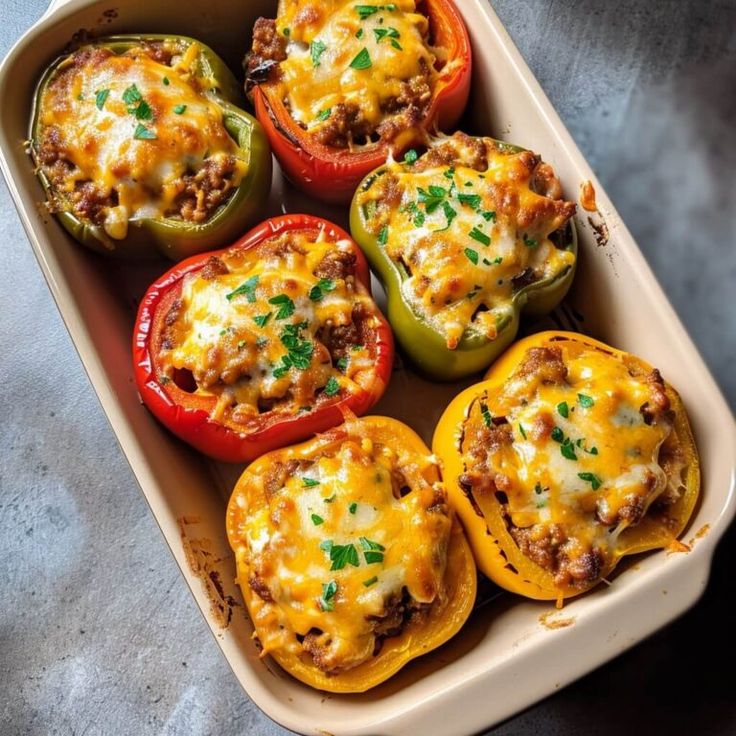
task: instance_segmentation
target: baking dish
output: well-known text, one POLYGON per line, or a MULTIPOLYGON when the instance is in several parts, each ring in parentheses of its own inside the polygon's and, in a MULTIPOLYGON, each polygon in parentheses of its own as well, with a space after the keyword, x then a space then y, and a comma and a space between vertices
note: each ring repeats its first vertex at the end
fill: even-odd
MULTIPOLYGON (((39 204, 43 197, 23 148, 35 81, 74 35, 99 27, 101 33, 164 32, 200 36, 237 69, 255 16, 272 12, 272 3, 198 2, 183 3, 175 16, 162 0, 141 4, 123 0, 113 9, 106 3, 75 0, 53 9, 15 45, 0 68, 0 162, 35 253, 104 408, 167 541, 226 658, 251 698, 271 717, 295 731, 338 734, 469 733, 499 721, 618 654, 693 605, 705 586, 714 546, 734 514, 734 424, 724 401, 625 227, 485 0, 458 0, 469 29, 476 59, 471 112, 465 128, 518 143, 539 152, 556 170, 568 196, 575 197, 581 182, 591 180, 597 192, 598 214, 579 211, 580 265, 574 288, 554 317, 558 324, 585 332, 660 366, 684 399, 701 453, 704 481, 701 504, 683 538, 691 552, 651 554, 625 567, 609 587, 571 602, 558 614, 552 606, 501 596, 475 613, 466 629, 453 642, 411 665, 385 685, 361 696, 327 696, 297 684, 271 663, 259 661, 233 578, 234 566, 224 534, 225 502, 241 468, 208 464, 161 429, 139 404, 134 386, 129 348, 136 303, 147 285, 166 268, 163 264, 118 267, 77 247, 39 204)), ((432 385, 403 368, 396 371, 386 398, 373 410, 403 419, 429 441, 436 420, 460 384, 432 385)), ((282 183, 277 172, 273 195, 264 216, 284 211, 311 211, 345 224, 345 213, 310 202, 282 183)))

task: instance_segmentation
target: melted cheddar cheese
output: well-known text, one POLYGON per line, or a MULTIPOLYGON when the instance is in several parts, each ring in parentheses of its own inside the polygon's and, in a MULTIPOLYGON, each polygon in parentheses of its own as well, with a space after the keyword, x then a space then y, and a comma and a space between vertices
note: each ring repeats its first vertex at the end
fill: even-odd
POLYGON ((635 364, 603 351, 567 341, 554 348, 536 348, 529 351, 525 361, 497 392, 487 392, 471 405, 462 440, 466 473, 459 481, 475 495, 481 486, 501 496, 510 533, 525 555, 555 574, 558 585, 589 585, 608 568, 616 553, 617 540, 624 530, 641 522, 654 502, 673 504, 682 492, 679 468, 665 444, 674 429, 663 382, 656 371, 645 375, 635 364))
POLYGON ((371 432, 355 420, 347 424, 347 436, 328 445, 311 457, 270 463, 268 469, 241 479, 231 504, 237 519, 229 533, 239 562, 240 583, 256 592, 249 597, 249 610, 264 654, 278 652, 310 657, 315 665, 330 675, 349 670, 374 657, 382 638, 398 634, 408 617, 421 615, 429 606, 444 599, 444 581, 451 522, 437 468, 430 456, 419 456, 398 444, 390 447, 371 438, 371 432), (249 579, 243 579, 243 563, 249 579))
POLYGON ((293 118, 309 130, 318 133, 333 126, 341 113, 349 112, 339 123, 341 128, 348 127, 347 145, 351 145, 372 134, 386 118, 413 105, 417 110, 425 108, 429 101, 436 76, 437 51, 428 45, 429 26, 427 18, 416 11, 416 3, 411 0, 399 0, 395 3, 371 5, 357 3, 353 0, 327 3, 314 0, 281 1, 276 22, 278 33, 286 39, 286 57, 279 65, 279 80, 285 101, 293 118))
POLYGON ((538 192, 534 188, 539 159, 527 151, 511 151, 486 139, 483 144, 483 158, 469 162, 461 143, 469 138, 460 134, 439 144, 415 164, 391 161, 383 172, 357 194, 357 201, 366 214, 366 225, 404 275, 402 282, 403 297, 413 310, 445 337, 447 347, 454 350, 464 336, 479 335, 492 340, 513 317, 515 294, 531 283, 554 280, 568 272, 576 260, 573 252, 557 245, 550 237, 563 227, 574 211, 574 205, 538 192))
POLYGON ((374 355, 369 341, 377 324, 376 309, 364 288, 356 283, 353 270, 352 244, 348 241, 330 242, 320 235, 295 232, 276 237, 255 248, 230 250, 213 259, 205 267, 184 277, 180 294, 169 310, 158 363, 164 383, 177 378, 181 371, 190 373, 196 385, 195 394, 216 398, 211 417, 242 429, 270 410, 291 413, 309 410, 315 404, 369 388, 374 380, 374 355), (333 279, 319 275, 344 261, 348 264, 333 279))
POLYGON ((105 48, 86 47, 72 55, 59 66, 40 99, 40 166, 52 184, 57 202, 51 204, 58 210, 71 209, 78 216, 102 227, 110 238, 124 239, 130 222, 137 219, 172 217, 200 221, 212 213, 212 190, 217 189, 217 203, 237 187, 249 167, 224 125, 222 108, 207 95, 217 82, 197 75, 199 44, 170 41, 146 45, 118 55, 105 48), (157 54, 170 62, 165 64, 152 57, 157 54))

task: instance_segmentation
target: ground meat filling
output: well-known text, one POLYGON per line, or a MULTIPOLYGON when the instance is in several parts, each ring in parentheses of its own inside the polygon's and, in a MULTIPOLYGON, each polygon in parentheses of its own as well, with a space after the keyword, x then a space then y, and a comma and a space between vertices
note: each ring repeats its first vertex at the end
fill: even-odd
POLYGON ((207 159, 199 171, 188 174, 183 177, 181 182, 182 190, 176 201, 176 207, 165 213, 167 217, 180 216, 184 221, 198 223, 206 221, 215 210, 227 201, 234 188, 233 177, 237 170, 235 156, 224 156, 216 159, 207 159))
POLYGON ((286 49, 286 39, 277 32, 275 19, 259 17, 254 26, 252 48, 245 61, 246 81, 246 88, 250 89, 254 85, 269 81, 274 81, 278 79, 278 62, 282 61, 287 58, 286 49))

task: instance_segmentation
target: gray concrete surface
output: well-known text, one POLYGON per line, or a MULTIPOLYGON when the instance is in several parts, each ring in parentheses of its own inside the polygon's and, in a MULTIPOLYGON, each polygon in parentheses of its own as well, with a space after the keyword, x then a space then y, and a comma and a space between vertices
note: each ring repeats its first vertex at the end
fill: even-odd
MULTIPOLYGON (((239 688, 209 634, 120 453, 36 265, 5 188, 0 183, 0 241, 2 245, 0 292, 0 543, 0 734, 284 734, 258 711, 239 688)), ((736 322, 732 298, 736 278, 736 197, 732 179, 736 164, 736 3, 725 0, 671 0, 667 2, 587 0, 491 0, 627 222, 731 402, 736 401, 736 322)), ((724 734, 736 733, 736 712, 729 678, 719 675, 721 662, 733 662, 735 636, 731 609, 726 606, 736 536, 731 531, 716 557, 713 578, 704 599, 685 617, 622 657, 496 729, 497 734, 724 734)), ((45 0, 0 0, 0 55, 43 12, 45 0)))

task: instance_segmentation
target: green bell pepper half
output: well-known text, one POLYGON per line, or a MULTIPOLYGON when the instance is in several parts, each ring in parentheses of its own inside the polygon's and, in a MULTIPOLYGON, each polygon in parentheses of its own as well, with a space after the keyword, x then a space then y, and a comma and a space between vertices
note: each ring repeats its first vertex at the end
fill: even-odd
MULTIPOLYGON (((230 243, 259 218, 270 192, 272 171, 271 153, 265 134, 257 120, 239 107, 245 104, 244 92, 233 74, 222 59, 208 46, 190 37, 159 34, 110 36, 94 42, 91 46, 108 48, 119 55, 145 42, 175 41, 188 46, 196 42, 200 48, 195 68, 198 76, 214 79, 218 85, 204 94, 222 109, 224 127, 237 144, 239 157, 248 162, 248 170, 233 194, 201 224, 170 217, 130 219, 127 236, 120 240, 113 239, 102 228, 67 211, 54 213, 60 223, 76 240, 92 250, 111 256, 129 259, 143 259, 155 257, 160 253, 175 261, 230 243)), ((66 54, 51 64, 42 77, 34 95, 34 107, 30 129, 30 152, 34 160, 41 129, 40 105, 44 92, 58 71, 68 63, 70 55, 66 54)), ((53 196, 52 184, 39 167, 37 175, 48 198, 53 196)))
MULTIPOLYGON (((557 232, 559 242, 576 256, 575 262, 563 271, 549 278, 532 283, 514 292, 508 312, 499 323, 497 335, 494 339, 466 330, 455 349, 448 349, 445 337, 408 303, 402 293, 402 284, 410 276, 403 265, 392 260, 368 225, 368 214, 358 202, 358 193, 369 188, 389 167, 385 165, 376 169, 364 178, 356 191, 350 210, 350 228, 352 236, 362 249, 385 290, 387 298, 387 316, 396 338, 405 353, 422 373, 433 379, 441 381, 455 381, 486 369, 514 340, 518 332, 521 314, 530 317, 541 317, 553 310, 565 296, 572 284, 577 260, 577 233, 572 219, 557 232)), ((510 153, 521 152, 524 148, 497 141, 498 150, 510 153)))

